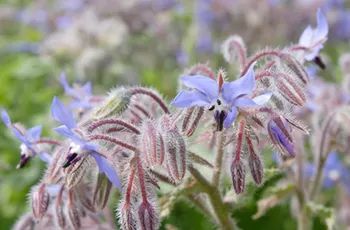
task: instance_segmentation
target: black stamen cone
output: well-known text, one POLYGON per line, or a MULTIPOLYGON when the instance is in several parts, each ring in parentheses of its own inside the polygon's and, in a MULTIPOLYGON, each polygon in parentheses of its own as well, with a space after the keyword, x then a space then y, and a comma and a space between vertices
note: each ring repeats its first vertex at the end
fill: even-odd
POLYGON ((227 115, 225 111, 215 111, 214 117, 216 121, 217 127, 217 131, 222 131, 223 129, 223 124, 225 119, 227 115))
POLYGON ((27 156, 22 154, 20 160, 20 161, 16 167, 18 170, 18 168, 20 169, 24 167, 29 161, 31 158, 32 157, 27 156))
POLYGON ((321 58, 320 56, 316 56, 313 60, 314 63, 319 66, 322 70, 326 69, 326 65, 325 64, 321 58))
POLYGON ((73 163, 73 161, 77 156, 79 154, 75 153, 71 153, 73 154, 69 154, 66 159, 67 160, 63 163, 62 167, 65 168, 69 166, 73 163))

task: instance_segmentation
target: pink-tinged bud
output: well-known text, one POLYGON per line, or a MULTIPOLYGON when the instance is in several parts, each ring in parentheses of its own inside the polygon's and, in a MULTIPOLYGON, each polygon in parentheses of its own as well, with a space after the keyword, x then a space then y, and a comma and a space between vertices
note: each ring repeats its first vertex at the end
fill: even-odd
POLYGON ((75 186, 80 183, 84 176, 88 168, 90 167, 91 163, 91 159, 88 157, 83 157, 82 159, 77 162, 73 165, 65 169, 66 174, 67 172, 66 179, 66 184, 67 188, 71 188, 75 186))
POLYGON ((38 187, 32 194, 32 207, 33 215, 35 219, 41 219, 47 211, 49 203, 49 195, 47 191, 46 190, 46 185, 43 183, 38 186, 38 187))
POLYGON ((197 128, 200 120, 202 117, 204 113, 204 108, 202 107, 194 107, 187 109, 187 110, 184 117, 182 125, 182 131, 185 135, 189 137, 193 135, 193 134, 197 128))
POLYGON ((289 128, 285 126, 288 124, 282 120, 284 118, 273 118, 275 119, 271 119, 268 123, 268 131, 270 138, 272 142, 279 150, 285 157, 294 157, 295 155, 294 145, 291 137, 289 133, 289 128))
POLYGON ((231 174, 233 185, 233 187, 236 193, 238 194, 242 193, 245 189, 245 168, 242 161, 240 160, 235 159, 232 161, 231 168, 231 174))
POLYGON ((140 226, 142 230, 155 230, 159 228, 159 220, 158 215, 155 211, 154 207, 147 201, 143 201, 140 206, 138 212, 140 222, 140 226))
POLYGON ((237 57, 242 68, 245 65, 246 61, 246 57, 247 53, 245 45, 241 37, 236 35, 234 35, 229 37, 229 38, 225 40, 222 46, 222 52, 225 59, 228 63, 232 63, 234 62, 237 57))
POLYGON ((142 146, 141 150, 145 155, 147 164, 151 166, 156 165, 160 165, 163 163, 164 159, 164 150, 165 152, 164 146, 164 142, 163 138, 159 132, 156 128, 152 121, 147 121, 143 124, 142 128, 140 140, 141 140, 141 146, 142 146))
POLYGON ((74 195, 72 191, 69 191, 69 195, 67 209, 68 217, 71 224, 74 229, 79 229, 81 226, 81 221, 78 207, 76 205, 74 199, 74 195))
POLYGON ((35 225, 35 223, 31 214, 25 214, 18 219, 13 228, 13 230, 30 230, 34 229, 35 225))
POLYGON ((120 204, 118 209, 119 221, 120 225, 123 230, 137 230, 137 221, 134 208, 133 208, 131 204, 129 204, 123 200, 120 204))
POLYGON ((97 180, 94 191, 93 198, 92 202, 94 206, 98 209, 102 210, 107 204, 112 186, 111 182, 109 180, 104 174, 100 173, 99 172, 97 179, 97 180))
POLYGON ((59 192, 56 198, 56 200, 54 206, 54 217, 56 222, 60 228, 65 228, 66 226, 66 219, 65 214, 63 210, 64 205, 63 202, 63 196, 64 188, 63 185, 59 192))
POLYGON ((305 104, 306 98, 304 94, 303 88, 299 86, 296 82, 293 81, 290 76, 283 74, 283 78, 281 78, 277 77, 277 80, 276 85, 279 91, 284 98, 293 105, 302 106, 305 104))
POLYGON ((215 75, 216 76, 213 70, 208 67, 207 65, 203 64, 198 64, 194 66, 185 74, 191 75, 195 75, 198 74, 202 75, 207 76, 212 79, 215 79, 215 75))
POLYGON ((307 72, 305 70, 303 66, 292 56, 288 54, 281 54, 280 56, 281 58, 289 69, 292 71, 303 84, 307 84, 308 80, 309 81, 307 72))
POLYGON ((263 175, 263 166, 260 158, 256 153, 254 144, 249 134, 250 133, 246 133, 246 141, 249 154, 249 159, 248 159, 250 171, 255 183, 258 185, 262 183, 263 175))
POLYGON ((92 200, 91 195, 90 187, 86 186, 85 188, 81 188, 77 191, 79 191, 79 195, 78 197, 81 205, 88 210, 92 212, 96 212, 96 210, 92 200))
POLYGON ((171 179, 172 179, 176 182, 177 182, 181 181, 185 174, 186 170, 186 145, 184 140, 177 130, 172 130, 167 132, 166 132, 164 136, 165 144, 165 153, 166 165, 168 173, 171 179))

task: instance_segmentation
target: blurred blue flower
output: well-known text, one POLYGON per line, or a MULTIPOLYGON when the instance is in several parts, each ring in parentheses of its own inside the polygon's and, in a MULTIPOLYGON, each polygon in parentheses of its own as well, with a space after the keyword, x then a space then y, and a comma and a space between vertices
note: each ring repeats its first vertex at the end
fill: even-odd
MULTIPOLYGON (((339 183, 343 186, 348 189, 350 189, 350 172, 345 165, 344 165, 336 152, 330 152, 324 166, 323 173, 323 182, 322 184, 324 188, 329 188, 333 187, 338 183, 339 183)), ((316 166, 313 164, 309 163, 305 165, 304 174, 305 174, 307 178, 312 178, 316 172, 316 166)))
POLYGON ((263 104, 270 99, 271 94, 264 94, 252 99, 249 96, 255 87, 255 73, 254 75, 253 64, 243 77, 231 82, 223 82, 222 76, 219 73, 218 82, 208 77, 200 75, 186 76, 181 77, 181 82, 190 90, 181 90, 171 103, 174 106, 182 108, 186 108, 196 106, 208 106, 210 110, 214 110, 214 117, 218 124, 224 125, 222 126, 226 128, 230 127, 236 118, 238 111, 237 109, 241 107, 249 107, 263 104))
POLYGON ((38 150, 35 146, 39 140, 41 135, 42 127, 41 125, 37 126, 35 126, 27 130, 22 130, 18 129, 15 125, 13 125, 9 116, 6 110, 2 110, 1 112, 1 116, 2 120, 6 126, 10 129, 13 134, 21 143, 20 147, 21 151, 21 158, 19 163, 17 167, 20 168, 24 167, 31 157, 37 155, 41 158, 40 159, 47 163, 49 163, 51 159, 50 155, 44 152, 38 150))
POLYGON ((214 18, 214 15, 211 8, 212 2, 212 0, 197 0, 196 5, 195 15, 195 19, 197 24, 198 31, 197 36, 197 41, 196 48, 198 52, 203 53, 209 53, 211 52, 213 47, 212 40, 212 34, 211 29, 214 18))
POLYGON ((110 164, 102 155, 98 153, 98 146, 88 140, 84 139, 81 135, 76 132, 77 125, 74 119, 73 114, 70 110, 66 108, 60 100, 56 97, 54 97, 51 107, 51 113, 53 118, 57 121, 61 123, 62 125, 54 129, 58 133, 72 141, 71 148, 72 153, 67 157, 68 163, 73 162, 78 154, 86 151, 89 154, 94 158, 98 166, 100 171, 103 172, 115 187, 120 188, 121 186, 120 180, 116 172, 110 164))
POLYGON ((305 48, 305 51, 304 56, 305 60, 310 61, 314 60, 318 55, 320 50, 323 48, 323 44, 326 42, 328 33, 328 25, 327 20, 325 16, 321 10, 319 9, 317 13, 317 27, 313 29, 310 25, 306 28, 302 34, 299 39, 299 45, 304 48, 305 48))
POLYGON ((70 107, 74 109, 88 109, 92 107, 91 101, 92 93, 92 87, 91 82, 88 82, 81 86, 74 85, 72 88, 67 81, 65 73, 61 73, 60 78, 60 82, 62 86, 64 89, 66 95, 70 96, 73 100, 70 104, 70 107))

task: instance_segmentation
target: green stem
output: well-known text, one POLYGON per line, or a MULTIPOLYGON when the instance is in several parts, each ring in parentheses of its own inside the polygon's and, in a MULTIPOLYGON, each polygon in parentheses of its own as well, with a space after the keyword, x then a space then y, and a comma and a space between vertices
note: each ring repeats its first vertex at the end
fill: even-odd
POLYGON ((219 185, 220 178, 223 159, 224 151, 224 145, 225 139, 223 134, 223 130, 222 132, 217 132, 217 150, 216 155, 215 162, 212 179, 212 185, 216 187, 219 185))
POLYGON ((230 216, 229 211, 227 207, 224 203, 221 196, 219 191, 216 186, 211 185, 209 181, 205 179, 199 171, 192 166, 189 166, 189 170, 194 178, 195 178, 202 189, 208 196, 210 202, 217 218, 218 226, 219 224, 220 229, 227 230, 229 230, 238 229, 238 228, 233 220, 230 216))

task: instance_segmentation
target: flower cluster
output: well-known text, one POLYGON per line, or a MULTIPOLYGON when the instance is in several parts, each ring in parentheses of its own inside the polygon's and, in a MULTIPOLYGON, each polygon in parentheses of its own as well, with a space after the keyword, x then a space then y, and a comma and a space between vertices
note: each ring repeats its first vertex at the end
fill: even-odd
POLYGON ((103 210, 107 204, 111 193, 117 192, 120 196, 117 214, 121 229, 159 229, 161 214, 172 206, 172 197, 183 193, 190 198, 203 193, 208 195, 200 198, 201 205, 206 208, 208 202, 217 202, 212 206, 212 219, 221 229, 234 229, 235 223, 226 212, 228 208, 222 199, 222 191, 218 188, 222 179, 226 177, 224 159, 228 158, 233 191, 237 194, 244 192, 246 181, 246 167, 249 167, 254 182, 259 185, 264 182, 264 169, 261 153, 266 146, 271 144, 280 152, 284 159, 293 158, 297 153, 294 136, 298 133, 309 133, 304 125, 295 118, 295 109, 304 105, 306 100, 306 87, 309 79, 302 62, 316 59, 326 39, 328 30, 324 15, 319 10, 317 29, 307 28, 300 38, 299 44, 281 49, 266 49, 249 56, 242 38, 237 35, 229 37, 222 45, 223 56, 228 63, 237 64, 238 72, 235 79, 228 80, 227 74, 221 69, 216 73, 207 65, 199 64, 192 67, 181 76, 179 92, 169 105, 158 92, 144 87, 116 87, 107 95, 93 96, 91 84, 71 87, 68 83, 64 74, 59 78, 65 92, 72 100, 69 108, 55 96, 50 107, 52 119, 61 124, 53 130, 60 135, 59 140, 48 140, 40 138, 41 126, 26 130, 12 123, 6 112, 2 111, 2 118, 5 124, 21 142, 21 158, 19 166, 23 167, 30 157, 37 155, 48 162, 46 171, 41 181, 31 192, 31 201, 32 213, 23 216, 17 224, 18 229, 29 223, 38 228, 58 227, 80 229, 92 224, 97 228, 108 228, 103 210), (194 144, 204 140, 208 145, 208 150, 216 150, 215 163, 194 151, 194 144), (157 201, 157 192, 161 187, 161 182, 177 188, 159 205, 157 201), (201 171, 202 167, 211 170, 212 180, 208 179, 201 171), (46 144, 40 149, 39 144, 46 144))

